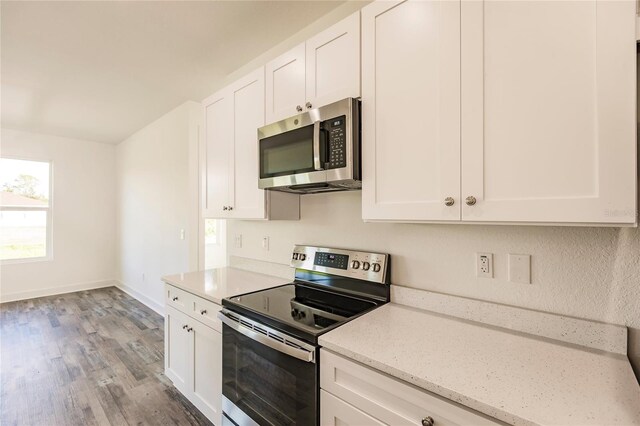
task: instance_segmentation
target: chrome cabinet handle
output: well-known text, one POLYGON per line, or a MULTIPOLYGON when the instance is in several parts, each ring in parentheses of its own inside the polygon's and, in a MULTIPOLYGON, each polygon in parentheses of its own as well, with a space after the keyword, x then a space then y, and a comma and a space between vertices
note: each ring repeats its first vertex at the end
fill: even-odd
POLYGON ((477 201, 475 197, 473 196, 468 196, 465 201, 467 205, 471 206, 475 205, 477 201))
POLYGON ((228 210, 231 211, 233 210, 233 207, 232 206, 228 206, 228 210))
POLYGON ((455 202, 454 198, 450 197, 446 197, 444 201, 446 206, 453 206, 455 202))
POLYGON ((302 112, 303 110, 303 108, 299 105, 297 106, 296 107, 297 112, 302 112))
POLYGON ((201 315, 205 315, 207 312, 206 308, 205 310, 201 310, 200 313, 201 315))
POLYGON ((187 332, 190 332, 194 329, 190 327, 188 329, 187 327, 187 332))
POLYGON ((182 327, 183 329, 187 329, 188 327, 188 325, 183 325, 182 327))
POLYGON ((228 209, 228 207, 227 206, 223 206, 223 211, 227 211, 228 209))
POLYGON ((312 108, 312 104, 309 102, 307 102, 305 106, 306 106, 307 109, 311 109, 312 108))
POLYGON ((429 416, 424 417, 421 422, 422 426, 434 426, 435 424, 435 422, 433 418, 429 416))
POLYGON ((174 297, 173 296, 172 301, 176 302, 174 301, 178 301, 178 297, 176 297, 178 296, 174 297))

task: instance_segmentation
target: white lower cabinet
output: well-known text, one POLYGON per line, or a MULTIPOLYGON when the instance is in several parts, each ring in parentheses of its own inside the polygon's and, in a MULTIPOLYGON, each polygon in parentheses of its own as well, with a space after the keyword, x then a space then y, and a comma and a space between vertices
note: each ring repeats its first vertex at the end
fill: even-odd
POLYGON ((503 423, 456 403, 423 390, 326 350, 322 348, 320 357, 321 409, 321 425, 328 425, 414 425, 435 426, 458 425, 498 425, 503 423))
POLYGON ((175 303, 168 303, 165 318, 165 374, 173 383, 176 388, 190 401, 211 421, 216 425, 221 425, 222 347, 222 336, 220 332, 221 326, 215 322, 220 322, 214 316, 220 309, 217 305, 167 284, 166 288, 167 302, 173 301, 169 297, 181 292, 184 308, 176 308, 175 303))

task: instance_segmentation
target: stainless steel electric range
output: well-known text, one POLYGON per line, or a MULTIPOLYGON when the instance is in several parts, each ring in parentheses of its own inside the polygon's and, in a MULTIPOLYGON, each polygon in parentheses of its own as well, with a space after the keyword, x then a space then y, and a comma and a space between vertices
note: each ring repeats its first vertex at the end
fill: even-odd
POLYGON ((223 324, 223 425, 319 425, 319 336, 389 301, 389 256, 385 254, 306 246, 295 246, 292 254, 291 265, 296 268, 294 281, 286 285, 223 299, 223 308, 219 314, 223 324))

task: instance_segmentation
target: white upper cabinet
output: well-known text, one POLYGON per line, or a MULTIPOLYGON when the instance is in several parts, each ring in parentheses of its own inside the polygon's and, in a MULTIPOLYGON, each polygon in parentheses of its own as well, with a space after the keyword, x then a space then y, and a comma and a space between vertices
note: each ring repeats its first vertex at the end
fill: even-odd
POLYGON ((360 98, 360 13, 355 13, 321 33, 306 41, 306 86, 305 109, 308 102, 312 108, 332 103, 348 97, 360 98))
POLYGON ((230 158, 232 145, 230 142, 233 138, 231 98, 225 90, 208 97, 203 103, 204 111, 204 133, 202 155, 204 161, 200 164, 202 169, 203 207, 203 217, 217 217, 226 212, 223 208, 229 206, 230 164, 230 158))
POLYGON ((288 52, 273 60, 266 65, 266 83, 267 87, 266 98, 266 120, 268 124, 291 116, 302 111, 305 99, 305 47, 304 42, 288 52))
POLYGON ((357 12, 270 62, 266 66, 266 122, 271 123, 297 114, 308 109, 320 107, 348 97, 360 97, 360 14, 357 12))
POLYGON ((233 110, 232 124, 234 136, 233 153, 233 171, 230 175, 233 189, 230 216, 240 218, 266 218, 265 199, 265 191, 258 188, 259 173, 258 168, 259 163, 257 129, 265 124, 264 83, 264 69, 261 68, 230 86, 229 91, 232 98, 233 110))
POLYGON ((636 91, 635 1, 462 1, 462 198, 475 197, 475 205, 463 205, 462 219, 466 221, 568 223, 634 223, 636 219, 636 91))
POLYGON ((362 54, 363 214, 364 220, 562 224, 635 224, 637 203, 635 1, 584 0, 574 1, 415 1, 375 2, 362 9, 362 54))
POLYGON ((460 217, 460 1, 382 1, 373 3, 362 10, 362 116, 363 218, 371 220, 424 221, 458 221, 460 217), (448 205, 444 204, 447 197, 451 198, 448 205))
POLYGON ((211 218, 260 219, 299 219, 299 195, 265 191, 258 188, 259 168, 259 161, 257 129, 265 124, 265 71, 262 67, 230 85, 204 101, 205 121, 205 134, 203 151, 203 216, 211 218))

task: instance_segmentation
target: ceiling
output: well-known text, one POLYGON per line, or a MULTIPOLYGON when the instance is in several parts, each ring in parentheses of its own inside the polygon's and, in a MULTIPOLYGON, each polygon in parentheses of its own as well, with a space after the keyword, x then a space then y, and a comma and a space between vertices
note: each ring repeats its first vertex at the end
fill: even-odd
POLYGON ((12 1, 1 1, 1 121, 3 127, 115 144, 187 100, 201 100, 213 92, 224 77, 333 9, 344 1, 12 1))

